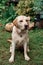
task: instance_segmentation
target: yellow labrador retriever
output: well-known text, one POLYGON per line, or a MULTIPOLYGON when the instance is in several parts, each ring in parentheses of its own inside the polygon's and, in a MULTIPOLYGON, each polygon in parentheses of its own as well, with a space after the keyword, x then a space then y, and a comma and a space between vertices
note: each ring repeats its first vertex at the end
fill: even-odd
POLYGON ((24 50, 24 56, 25 60, 28 60, 26 61, 30 60, 30 59, 27 54, 27 44, 29 41, 28 35, 28 31, 29 25, 30 17, 27 17, 22 15, 17 17, 16 18, 13 22, 14 26, 13 25, 12 36, 12 42, 10 46, 10 48, 11 56, 9 60, 10 64, 12 62, 14 62, 15 52, 15 50, 16 44, 20 45, 18 44, 23 44, 24 50))

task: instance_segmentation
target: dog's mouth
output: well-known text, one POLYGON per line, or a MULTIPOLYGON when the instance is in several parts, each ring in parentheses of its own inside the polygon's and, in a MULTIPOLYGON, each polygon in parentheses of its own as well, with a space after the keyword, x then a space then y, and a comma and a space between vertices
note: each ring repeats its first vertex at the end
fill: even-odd
POLYGON ((28 28, 28 25, 25 25, 25 30, 29 29, 28 28))

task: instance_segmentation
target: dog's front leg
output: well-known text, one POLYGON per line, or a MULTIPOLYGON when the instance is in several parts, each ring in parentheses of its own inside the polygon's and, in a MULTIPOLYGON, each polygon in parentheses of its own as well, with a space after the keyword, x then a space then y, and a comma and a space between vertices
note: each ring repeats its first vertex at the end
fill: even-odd
POLYGON ((28 60, 26 61, 30 60, 30 59, 27 54, 27 43, 25 41, 24 46, 24 54, 25 60, 28 60))
POLYGON ((12 46, 11 50, 12 48, 11 52, 11 56, 9 60, 10 64, 12 62, 14 62, 14 58, 15 52, 15 44, 13 40, 12 42, 12 46))
POLYGON ((12 51, 12 43, 10 46, 10 54, 12 51))
MULTIPOLYGON (((29 50, 29 46, 27 46, 27 52, 31 51, 29 50)), ((27 38, 27 43, 29 43, 29 38, 27 38)))

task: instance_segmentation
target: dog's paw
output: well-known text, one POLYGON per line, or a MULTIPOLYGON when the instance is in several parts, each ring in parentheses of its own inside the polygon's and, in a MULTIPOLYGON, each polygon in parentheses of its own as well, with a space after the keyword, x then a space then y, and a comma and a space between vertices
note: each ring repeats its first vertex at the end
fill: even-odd
POLYGON ((14 62, 14 58, 13 60, 12 56, 9 60, 10 63, 14 62))
POLYGON ((25 56, 25 60, 29 61, 31 59, 27 56, 25 56))

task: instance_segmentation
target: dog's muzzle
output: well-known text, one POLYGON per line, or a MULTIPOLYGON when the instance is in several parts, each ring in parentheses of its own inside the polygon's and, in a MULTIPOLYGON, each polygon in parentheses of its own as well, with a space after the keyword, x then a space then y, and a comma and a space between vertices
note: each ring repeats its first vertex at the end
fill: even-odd
POLYGON ((25 30, 29 29, 28 28, 28 25, 25 25, 25 30))

